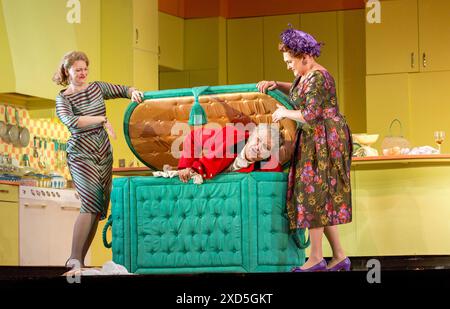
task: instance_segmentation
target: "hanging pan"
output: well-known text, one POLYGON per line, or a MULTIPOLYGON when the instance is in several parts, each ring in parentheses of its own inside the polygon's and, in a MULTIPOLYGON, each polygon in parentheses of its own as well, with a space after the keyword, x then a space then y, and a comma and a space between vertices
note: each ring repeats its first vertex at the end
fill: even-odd
MULTIPOLYGON (((7 126, 5 121, 3 120, 1 120, 0 123, 0 136, 2 139, 4 135, 5 137, 7 130, 7 126)), ((3 107, 5 110, 6 113, 6 108, 4 105, 3 107)))
POLYGON ((30 139, 30 135, 29 131, 26 127, 22 127, 20 126, 19 113, 17 109, 15 111, 15 115, 16 123, 18 127, 19 131, 19 137, 17 141, 16 142, 16 146, 25 147, 27 147, 29 143, 30 139))
POLYGON ((5 142, 15 144, 19 137, 19 130, 17 125, 14 125, 9 122, 9 116, 7 111, 7 107, 5 107, 5 114, 7 125, 7 130, 6 134, 3 138, 5 142))

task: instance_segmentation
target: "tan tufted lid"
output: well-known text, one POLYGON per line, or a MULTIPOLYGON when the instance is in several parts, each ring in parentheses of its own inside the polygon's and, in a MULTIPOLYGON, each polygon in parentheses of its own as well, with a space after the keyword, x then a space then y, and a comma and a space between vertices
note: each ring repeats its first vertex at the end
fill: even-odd
MULTIPOLYGON (((140 104, 133 102, 127 108, 124 121, 124 129, 127 142, 134 154, 146 165, 153 169, 162 170, 164 164, 168 164, 176 167, 179 159, 173 155, 171 149, 181 149, 183 138, 193 127, 187 125, 191 107, 194 102, 194 98, 190 89, 177 89, 144 93, 144 102, 140 104)), ((252 122, 257 124, 271 122, 271 115, 276 109, 278 104, 282 104, 291 110, 286 97, 280 91, 271 91, 267 94, 258 93, 253 83, 246 85, 218 86, 211 87, 199 97, 199 102, 207 114, 208 122, 205 127, 214 127, 223 126, 229 123, 238 123, 247 124, 252 122)), ((296 122, 286 119, 280 122, 280 128, 285 142, 280 148, 280 159, 283 165, 291 158, 296 128, 296 122)))

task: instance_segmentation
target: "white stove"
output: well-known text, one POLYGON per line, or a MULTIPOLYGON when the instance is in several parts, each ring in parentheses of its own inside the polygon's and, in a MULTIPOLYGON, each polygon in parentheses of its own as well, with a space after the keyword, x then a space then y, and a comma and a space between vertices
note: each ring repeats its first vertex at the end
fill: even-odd
MULTIPOLYGON (((55 266, 63 266, 65 262, 70 255, 73 227, 76 220, 80 212, 81 204, 79 196, 75 190, 71 189, 59 189, 23 186, 19 186, 19 211, 20 265, 27 266, 45 266, 50 265, 55 266)), ((87 254, 86 261, 88 263, 90 259, 90 253, 87 254)))
POLYGON ((78 194, 75 190, 69 189, 64 189, 44 188, 40 187, 20 186, 19 198, 22 199, 38 201, 48 201, 61 203, 72 204, 80 204, 80 199, 78 194))

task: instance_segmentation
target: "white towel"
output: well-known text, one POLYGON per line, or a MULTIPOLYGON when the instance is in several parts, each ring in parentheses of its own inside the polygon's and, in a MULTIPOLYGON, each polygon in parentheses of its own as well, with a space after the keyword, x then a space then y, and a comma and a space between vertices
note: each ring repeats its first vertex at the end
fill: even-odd
MULTIPOLYGON (((171 168, 168 164, 163 166, 163 171, 159 171, 153 172, 153 176, 156 177, 172 178, 178 176, 179 172, 178 170, 171 170, 171 168)), ((193 183, 196 184, 202 184, 203 182, 203 177, 199 174, 195 172, 191 172, 191 178, 193 179, 193 183)))

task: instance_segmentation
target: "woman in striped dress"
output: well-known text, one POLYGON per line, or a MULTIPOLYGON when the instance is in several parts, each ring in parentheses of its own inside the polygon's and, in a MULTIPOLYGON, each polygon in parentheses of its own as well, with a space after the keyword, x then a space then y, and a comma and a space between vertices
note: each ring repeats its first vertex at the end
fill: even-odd
POLYGON ((74 226, 71 255, 66 263, 67 268, 84 267, 84 259, 96 232, 98 222, 106 217, 110 196, 112 180, 112 167, 113 161, 112 150, 107 133, 114 136, 111 124, 107 120, 104 100, 118 98, 130 98, 134 101, 140 102, 143 94, 135 88, 96 81, 92 83, 87 83, 89 61, 85 53, 74 51, 65 55, 59 68, 53 78, 54 83, 68 87, 60 91, 56 98, 56 111, 59 118, 68 128, 71 133, 67 146, 68 165, 74 183, 81 200, 81 210, 74 226))

